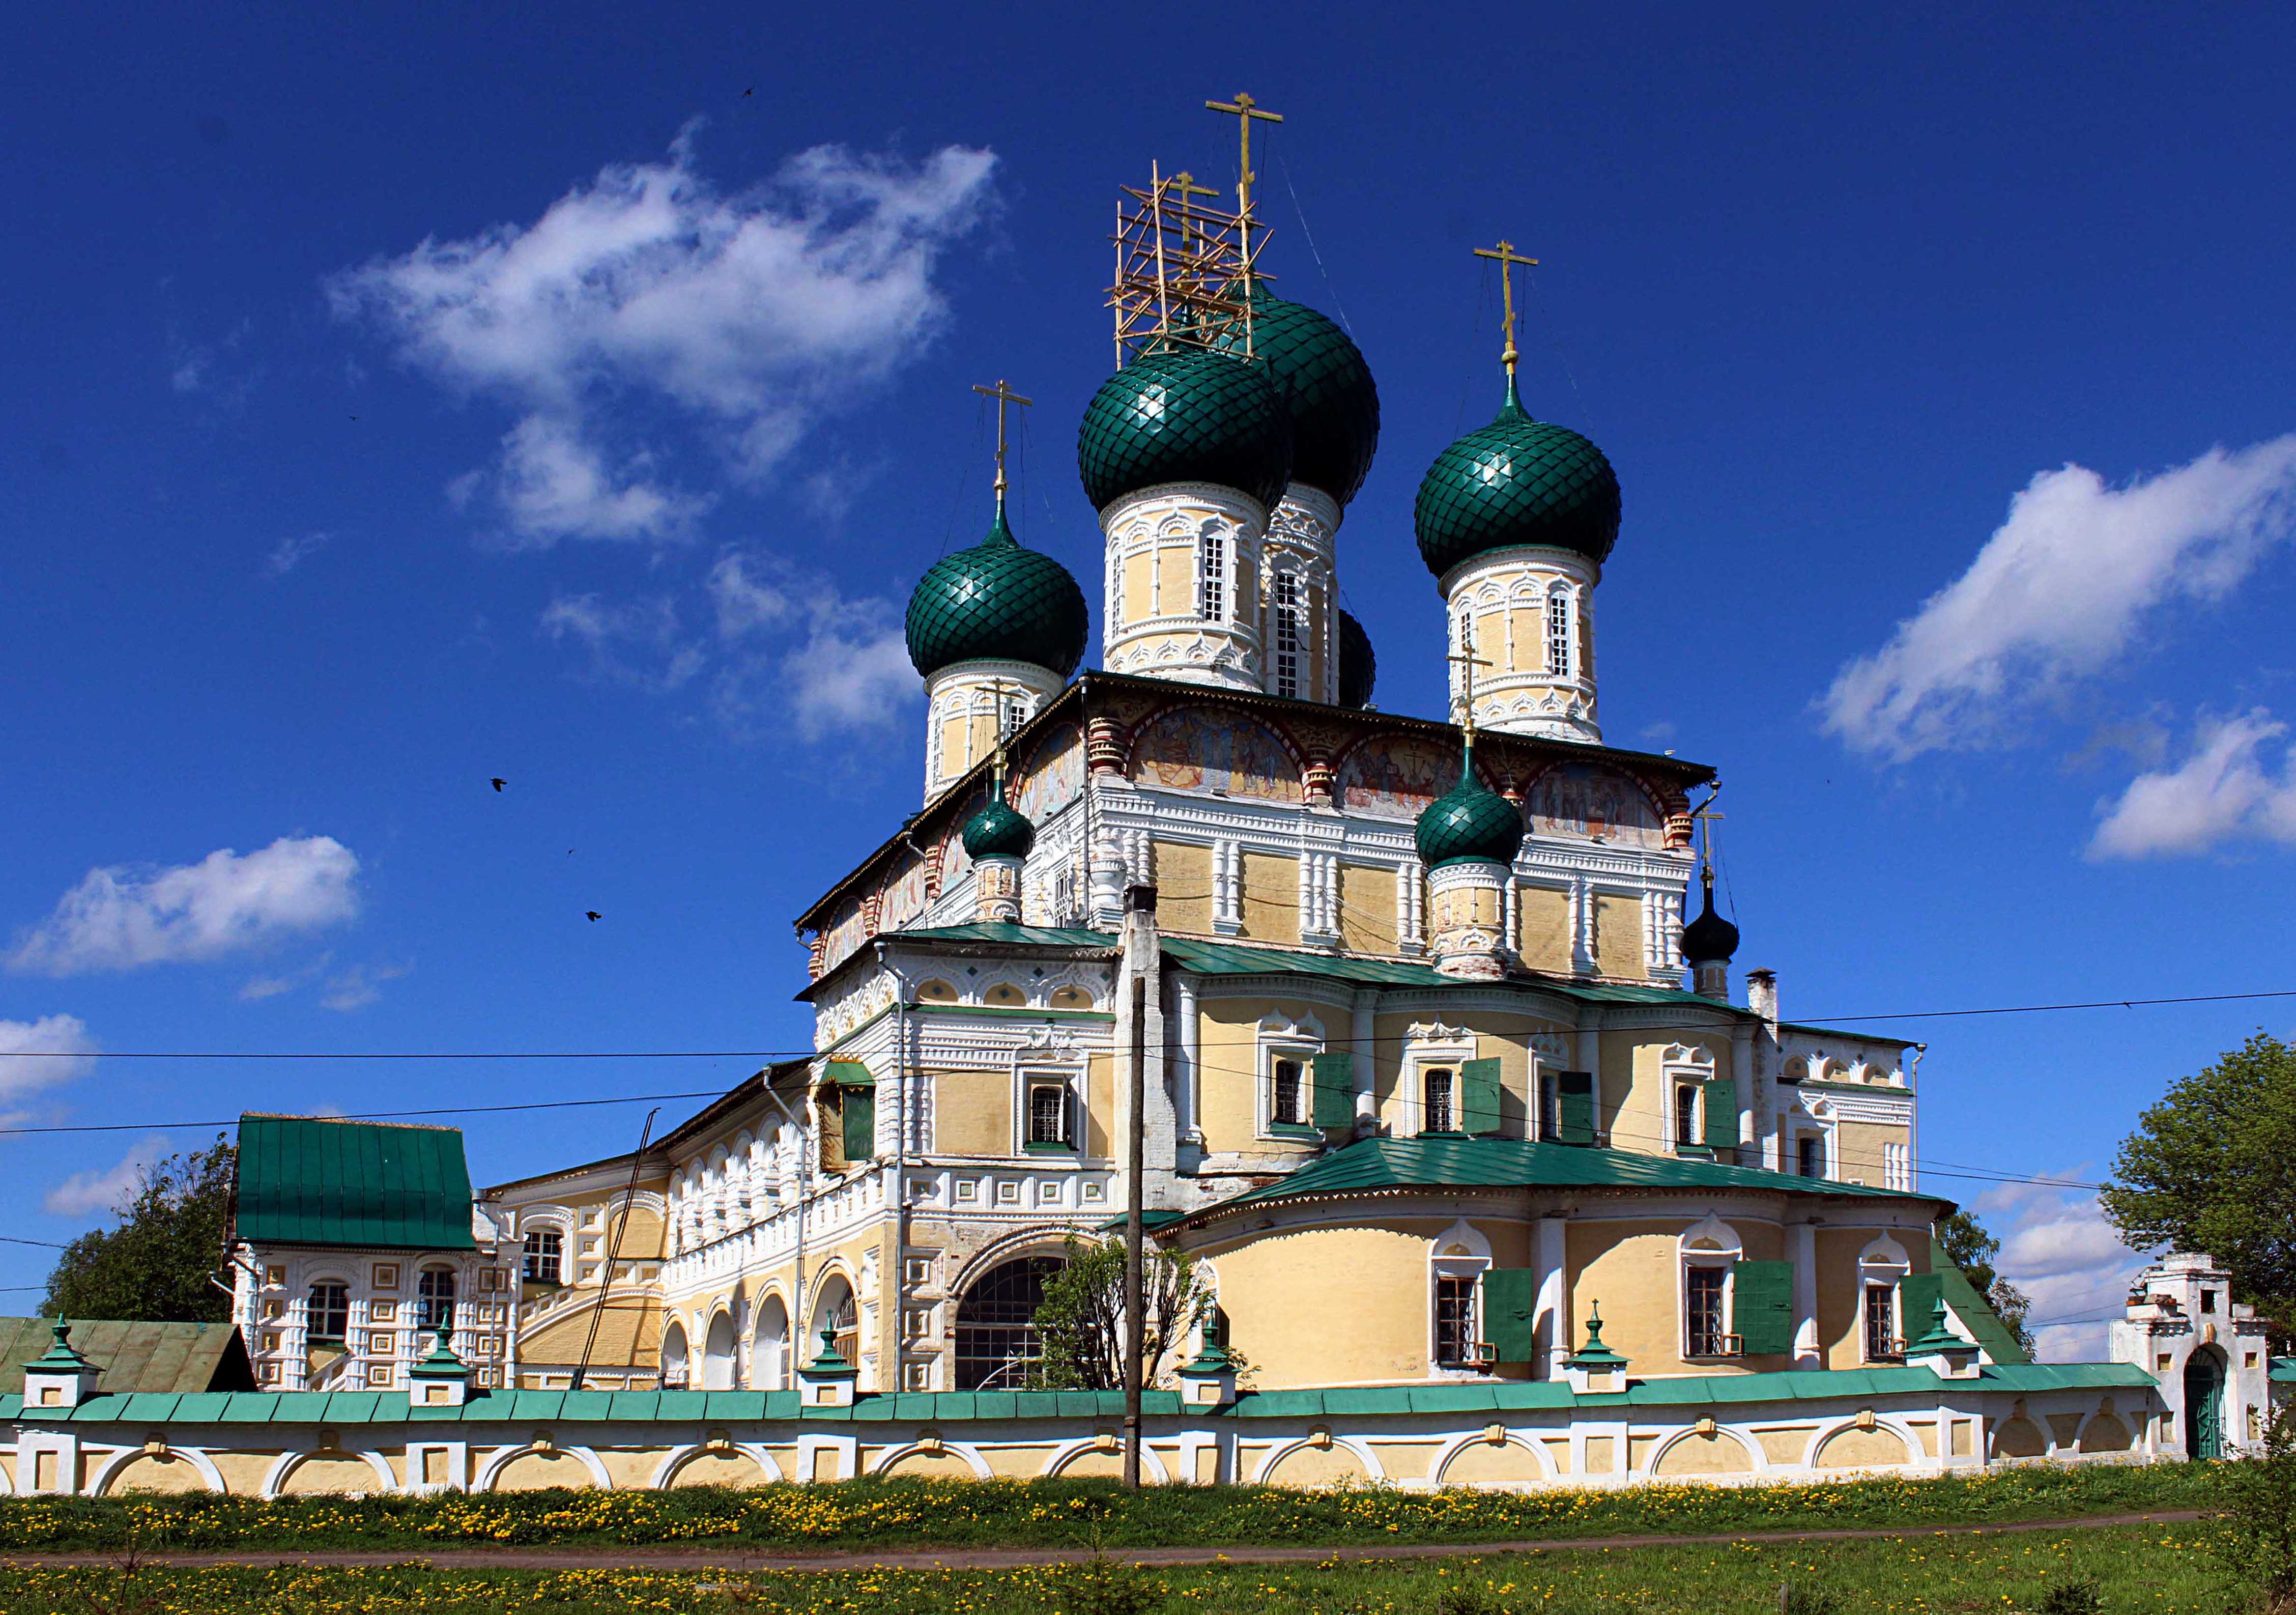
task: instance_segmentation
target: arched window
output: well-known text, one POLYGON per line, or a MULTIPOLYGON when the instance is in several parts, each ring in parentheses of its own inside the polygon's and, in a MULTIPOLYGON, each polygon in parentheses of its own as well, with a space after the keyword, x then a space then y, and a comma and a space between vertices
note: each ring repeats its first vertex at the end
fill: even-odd
POLYGON ((1556 592, 1548 596, 1546 610, 1546 658, 1548 673, 1555 677, 1569 678, 1571 669, 1571 637, 1570 601, 1566 594, 1556 592))
POLYGON ((788 1313, 780 1297, 769 1297, 759 1308, 753 1337, 752 1357, 753 1389, 770 1390, 784 1389, 788 1377, 788 1313))
POLYGON ((849 1365, 859 1365, 858 1308, 851 1286, 842 1276, 832 1275, 820 1290, 804 1349, 804 1358, 808 1361, 820 1349, 824 1332, 830 1334, 835 1350, 849 1365))
POLYGON ((1455 1071, 1448 1067, 1431 1067, 1423 1072, 1423 1113, 1421 1132, 1447 1133, 1455 1130, 1454 1111, 1455 1071))
POLYGON ((1700 1141, 1697 1128, 1699 1086, 1685 1082, 1677 1084, 1675 1094, 1675 1143, 1677 1149, 1695 1144, 1700 1141))
POLYGON ((1206 532, 1199 540, 1199 589, 1198 615, 1207 621, 1225 621, 1228 616, 1227 547, 1224 535, 1206 532))
POLYGON ((523 1258, 523 1278, 529 1282, 555 1284, 562 1283, 562 1234, 555 1228, 539 1228, 529 1231, 524 1237, 523 1258))
POLYGON ((323 1281, 311 1286, 307 1303, 307 1330, 308 1340, 313 1343, 340 1343, 346 1338, 348 1316, 348 1288, 342 1283, 323 1281))
POLYGON ((661 1383, 664 1389, 681 1390, 685 1388, 688 1377, 688 1344, 683 1324, 673 1321, 663 1333, 660 1350, 661 1383))
POLYGON ((423 1268, 418 1279, 415 1326, 420 1332, 434 1332, 441 1329, 452 1331, 455 1301, 455 1275, 450 1267, 423 1268))
POLYGON ((966 1292, 956 1311, 955 1335, 955 1389, 961 1390, 1018 1389, 1041 1356, 1041 1346, 1034 1319, 1042 1300, 1045 1282, 1066 1265, 1060 1258, 1037 1256, 1010 1260, 990 1270, 966 1292))
POLYGON ((721 1310, 713 1316, 705 1335, 702 1389, 706 1390, 731 1390, 738 1388, 737 1337, 734 1320, 730 1312, 721 1310))

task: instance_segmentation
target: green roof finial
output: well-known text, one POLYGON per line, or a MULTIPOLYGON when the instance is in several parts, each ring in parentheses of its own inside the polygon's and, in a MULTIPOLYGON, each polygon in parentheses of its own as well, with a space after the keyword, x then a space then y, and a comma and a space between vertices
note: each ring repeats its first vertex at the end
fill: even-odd
POLYGON ((1933 1299, 1928 1329, 1923 1336, 1908 1344, 1905 1349, 1907 1358, 1947 1353, 1965 1353, 1976 1349, 1971 1343, 1953 1332, 1948 1324, 1948 1312, 1941 1290, 1933 1299))
POLYGON ((52 1341, 41 1357, 22 1365, 27 1369, 52 1373, 67 1373, 95 1368, 69 1341, 70 1325, 61 1316, 52 1328, 52 1341))
POLYGON ((1602 1321, 1599 1316, 1599 1301, 1590 1303, 1590 1315, 1587 1324, 1587 1340, 1567 1360, 1570 1366, 1597 1369, 1623 1367, 1628 1360, 1613 1350, 1602 1339, 1602 1321))

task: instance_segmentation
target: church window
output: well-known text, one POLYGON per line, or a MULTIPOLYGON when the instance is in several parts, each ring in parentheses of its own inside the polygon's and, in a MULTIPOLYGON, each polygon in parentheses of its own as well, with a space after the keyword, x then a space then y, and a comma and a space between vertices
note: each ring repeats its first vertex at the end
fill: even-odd
POLYGON ((1686 1355, 1693 1357, 1722 1356, 1726 1352, 1724 1330, 1725 1285, 1727 1270, 1720 1267, 1694 1265, 1685 1267, 1685 1314, 1686 1324, 1686 1355))
POLYGON ((1447 1133, 1454 1130, 1454 1098, 1456 1073, 1449 1068, 1431 1068, 1425 1071, 1423 1083, 1424 1104, 1422 1132, 1447 1133))
POLYGON ((1041 1147, 1064 1147, 1069 1145, 1069 1094, 1065 1083, 1042 1082, 1031 1085, 1029 1090, 1029 1145, 1041 1147))
POLYGON ((524 1237, 523 1278, 529 1282, 559 1283, 562 1276, 562 1235, 557 1229, 545 1228, 529 1231, 524 1237))
POLYGON ((1797 1141, 1797 1170, 1799 1175, 1807 1178, 1824 1177, 1824 1142, 1821 1136, 1815 1135, 1803 1135, 1797 1141))
POLYGON ((2201 1293, 2200 1303, 2200 1311, 2203 1314, 2214 1314, 2217 1310, 2218 1291, 2203 1289, 2201 1293))
POLYGON ((1226 546, 1225 537, 1218 534, 1206 534, 1199 541, 1199 591, 1198 615, 1206 620, 1224 621, 1227 615, 1226 546))
POLYGON ((1901 1355, 1896 1322, 1895 1285, 1884 1283, 1874 1283, 1866 1285, 1865 1294, 1865 1338, 1866 1357, 1870 1361, 1890 1360, 1901 1355))
POLYGON ((1538 1079, 1538 1137, 1545 1142, 1556 1142, 1561 1138, 1556 1073, 1542 1072, 1538 1079))
POLYGON ((1435 1353, 1438 1365, 1452 1367, 1473 1366, 1476 1357, 1475 1298, 1478 1280, 1472 1275, 1439 1275, 1435 1280, 1435 1353))
POLYGON ((1043 1302, 1045 1281, 1061 1272, 1065 1264, 1057 1257, 1036 1256, 1009 1260, 990 1270, 966 1292, 957 1309, 955 1323, 955 1379, 957 1390, 1023 1389, 1029 1373, 1043 1355, 1035 1318, 1043 1302))
POLYGON ((415 1325, 419 1332, 434 1332, 441 1329, 452 1330, 455 1299, 455 1275, 450 1268, 423 1269, 419 1277, 415 1325))
POLYGON ((340 1342, 347 1333, 348 1313, 348 1291, 346 1284, 324 1281, 312 1286, 307 1304, 307 1325, 308 1339, 314 1342, 340 1342))
POLYGON ((1300 582, 1295 573, 1278 571, 1273 580, 1273 608, 1271 612, 1275 658, 1275 687, 1274 693, 1281 697, 1297 699, 1300 694, 1300 668, 1302 646, 1300 582))
POLYGON ((1675 1094, 1675 1142, 1677 1149, 1688 1147, 1697 1143, 1697 1119, 1698 1088, 1696 1085, 1685 1083, 1677 1085, 1675 1094))
POLYGON ((1273 1064, 1273 1086, 1270 1119, 1275 1126, 1305 1126, 1303 1068, 1299 1061, 1277 1058, 1273 1064))
POLYGON ((1570 603, 1567 594, 1557 593, 1548 596, 1546 613, 1546 657, 1548 672, 1554 676, 1568 678, 1570 675, 1570 603))

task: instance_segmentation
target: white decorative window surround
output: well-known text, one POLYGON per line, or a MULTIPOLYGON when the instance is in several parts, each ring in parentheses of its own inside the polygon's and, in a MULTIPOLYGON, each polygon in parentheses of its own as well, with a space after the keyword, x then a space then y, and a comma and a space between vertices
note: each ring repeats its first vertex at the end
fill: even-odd
POLYGON ((1903 1316, 1901 1282, 1911 1268, 1905 1249, 1891 1236, 1882 1234, 1861 1250, 1858 1260, 1859 1287, 1858 1332, 1863 1361, 1891 1363, 1899 1359, 1907 1332, 1903 1316))
POLYGON ((1678 1279, 1676 1289, 1678 1311, 1678 1337, 1685 1359, 1693 1361, 1741 1355, 1737 1333, 1728 1331, 1734 1317, 1734 1265, 1742 1256, 1742 1242, 1733 1227, 1710 1213, 1683 1234, 1677 1244, 1678 1279))
POLYGON ((1462 1218, 1429 1242, 1429 1262, 1427 1357, 1430 1378, 1442 1380, 1482 1377, 1488 1365, 1480 1361, 1481 1320, 1480 1279, 1492 1264, 1489 1243, 1479 1231, 1462 1218))
POLYGON ((1313 1127, 1313 1061, 1325 1048, 1325 1033, 1321 1022, 1311 1014, 1295 1021, 1278 1012, 1262 1018, 1257 1029, 1258 1134, 1262 1138, 1322 1136, 1313 1127), (1279 1062, 1295 1068, 1297 1120, 1288 1122, 1279 1119, 1279 1062))
POLYGON ((1081 1066, 1023 1062, 1016 1064, 1013 1090, 1014 1154, 1074 1153, 1080 1148, 1083 1072, 1081 1066), (1037 1137, 1040 1091, 1057 1090, 1061 1110, 1061 1136, 1058 1142, 1046 1142, 1037 1137))
POLYGON ((1718 1074, 1712 1052, 1700 1045, 1673 1045, 1661 1053, 1664 1143, 1677 1152, 1702 1146, 1705 1132, 1704 1085, 1718 1074), (1685 1110, 1690 1130, 1685 1132, 1685 1110))
POLYGON ((1415 1023, 1407 1028, 1397 1105, 1400 1113, 1391 1120, 1392 1131, 1400 1136, 1453 1130, 1459 1125, 1460 1068, 1478 1054, 1475 1035, 1472 1030, 1438 1023, 1415 1023), (1430 1071, 1450 1072, 1449 1116, 1431 1118, 1428 1111, 1428 1086, 1430 1071))

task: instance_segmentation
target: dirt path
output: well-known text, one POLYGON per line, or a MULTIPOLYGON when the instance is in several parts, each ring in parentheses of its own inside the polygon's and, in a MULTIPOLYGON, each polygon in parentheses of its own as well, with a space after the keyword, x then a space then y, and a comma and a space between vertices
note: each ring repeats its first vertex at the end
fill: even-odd
MULTIPOLYGON (((144 1563, 179 1567, 247 1565, 373 1566, 416 1563, 437 1569, 520 1570, 636 1569, 664 1570, 746 1570, 825 1571, 870 1568, 989 1570, 1075 1562, 1092 1556, 1086 1548, 970 1549, 785 1554, 730 1545, 726 1546, 510 1548, 147 1553, 144 1563)), ((2020 1533, 2185 1522, 2203 1517, 2203 1511, 2187 1510, 1991 1524, 1685 1535, 1644 1535, 1465 1544, 1186 1546, 1111 1549, 1108 1557, 1134 1565, 1182 1565, 1418 1559, 1700 1545, 1832 1542, 1931 1536, 2020 1533)), ((107 1553, 11 1554, 0 1558, 5 1566, 116 1564, 119 1555, 107 1553)))

